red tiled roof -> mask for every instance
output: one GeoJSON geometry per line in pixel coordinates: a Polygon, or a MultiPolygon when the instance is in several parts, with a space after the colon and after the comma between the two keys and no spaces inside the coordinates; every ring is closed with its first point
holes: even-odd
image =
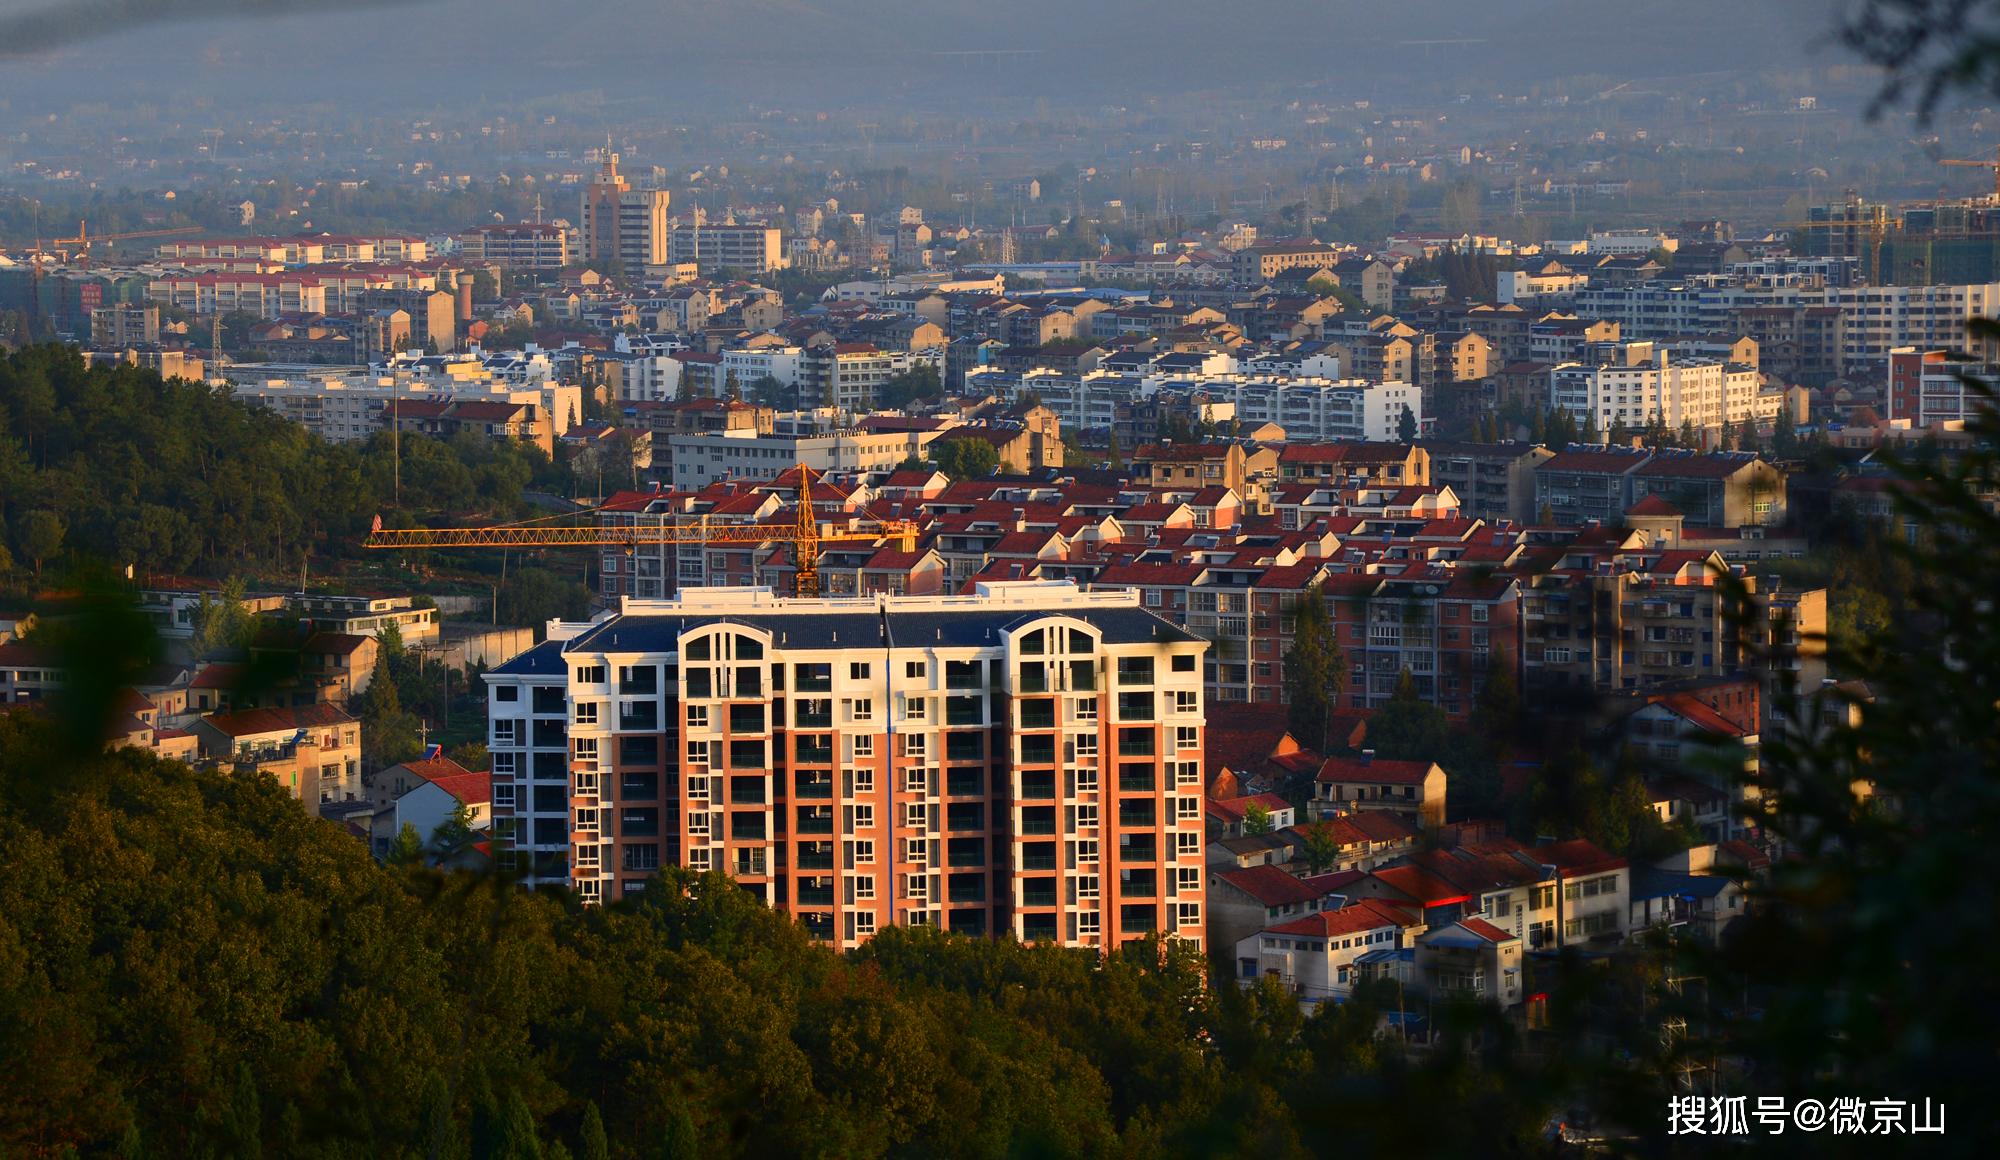
{"type": "Polygon", "coordinates": [[[1280,795],[1267,792],[1220,800],[1209,800],[1206,811],[1229,823],[1240,821],[1246,816],[1248,808],[1253,804],[1261,806],[1268,811],[1291,810],[1293,805],[1280,795]]]}
{"type": "Polygon", "coordinates": [[[1457,925],[1466,930],[1490,942],[1499,943],[1510,941],[1516,941],[1518,937],[1482,919],[1475,917],[1469,917],[1460,920],[1457,925]]]}
{"type": "Polygon", "coordinates": [[[355,718],[333,705],[326,703],[315,703],[291,708],[254,709],[235,713],[213,715],[202,720],[212,728],[232,738],[354,722],[355,718]]]}
{"type": "Polygon", "coordinates": [[[1657,494],[1650,494],[1626,510],[1626,516],[1682,516],[1681,510],[1657,494]]]}
{"type": "Polygon", "coordinates": [[[1375,879],[1426,906],[1433,906],[1465,901],[1468,896],[1462,889],[1415,865],[1404,865],[1374,870],[1371,874],[1375,879]]]}
{"type": "Polygon", "coordinates": [[[1313,937],[1335,937],[1388,927],[1407,927],[1416,925],[1418,920],[1404,909],[1373,899],[1362,899],[1340,909],[1320,911],[1276,926],[1265,928],[1268,933],[1298,935],[1313,937]]]}
{"type": "Polygon", "coordinates": [[[1378,759],[1369,760],[1336,757],[1325,760],[1315,778],[1318,782],[1357,781],[1404,785],[1421,785],[1435,763],[1419,761],[1402,761],[1378,759]]]}
{"type": "Polygon", "coordinates": [[[468,806],[491,803],[491,772],[462,772],[451,776],[431,778],[431,783],[468,806]]]}
{"type": "Polygon", "coordinates": [[[1220,875],[1222,880],[1265,906],[1270,907],[1315,901],[1324,896],[1323,892],[1277,866],[1264,865],[1225,872],[1220,875]]]}
{"type": "Polygon", "coordinates": [[[1530,851],[1530,856],[1541,862],[1556,866],[1564,876],[1581,876],[1607,872],[1628,867],[1628,860],[1608,853],[1586,839],[1572,839],[1539,846],[1530,851]]]}
{"type": "Polygon", "coordinates": [[[190,689],[231,689],[242,683],[245,675],[245,665],[225,662],[208,665],[191,682],[190,689]]]}

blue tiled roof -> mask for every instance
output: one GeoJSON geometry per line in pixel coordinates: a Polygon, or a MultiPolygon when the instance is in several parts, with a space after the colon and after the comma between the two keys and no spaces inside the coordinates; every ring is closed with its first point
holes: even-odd
{"type": "Polygon", "coordinates": [[[554,641],[544,641],[489,671],[488,676],[508,675],[513,676],[532,675],[536,676],[567,675],[567,666],[562,657],[561,643],[554,641]]]}
{"type": "Polygon", "coordinates": [[[1100,631],[1107,643],[1192,642],[1201,639],[1140,607],[1082,607],[1070,609],[978,608],[877,612],[785,613],[748,610],[704,615],[627,614],[611,618],[564,645],[564,651],[673,652],[682,633],[705,624],[737,624],[769,634],[782,648],[825,649],[939,646],[974,647],[996,642],[1002,634],[1026,622],[1052,615],[1068,616],[1090,623],[1100,631]]]}

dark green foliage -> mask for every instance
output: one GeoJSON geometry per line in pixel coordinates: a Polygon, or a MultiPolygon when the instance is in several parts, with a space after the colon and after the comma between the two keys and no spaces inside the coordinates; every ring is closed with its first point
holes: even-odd
{"type": "MultiPolygon", "coordinates": [[[[1293,1116],[1316,1100],[1316,1079],[1363,1069],[1390,1049],[1369,1043],[1374,1014],[1303,1017],[1289,997],[1251,997],[1206,985],[1204,964],[1189,948],[1148,939],[1101,959],[1094,954],[894,927],[848,957],[833,955],[725,878],[666,871],[640,899],[596,912],[486,876],[374,865],[363,846],[305,812],[273,783],[201,773],[130,750],[66,762],[47,724],[17,714],[0,718],[0,1060],[35,1060],[0,1088],[0,1149],[170,1155],[587,1157],[1214,1154],[1269,1142],[1276,1157],[1303,1154],[1293,1116]]],[[[1469,1093],[1500,1081],[1498,1073],[1463,1077],[1469,1093]]]]}
{"type": "Polygon", "coordinates": [[[1293,615],[1292,640],[1284,658],[1284,677],[1289,729],[1302,746],[1326,752],[1330,743],[1330,722],[1339,704],[1346,677],[1346,664],[1322,591],[1316,587],[1301,597],[1293,615]]]}
{"type": "MultiPolygon", "coordinates": [[[[231,575],[266,570],[295,574],[303,555],[353,553],[375,515],[393,513],[396,448],[385,434],[362,444],[328,444],[274,413],[246,406],[202,385],[162,381],[155,372],[128,366],[87,369],[73,349],[42,345],[0,358],[0,534],[18,560],[38,569],[82,557],[145,573],[231,575]]],[[[521,491],[536,479],[553,478],[553,466],[538,448],[465,436],[447,444],[414,434],[399,439],[403,506],[420,511],[511,517],[519,513],[521,491]]]]}
{"type": "Polygon", "coordinates": [[[977,479],[991,475],[1000,465],[999,454],[992,444],[982,438],[941,439],[932,445],[931,454],[937,469],[955,480],[977,479]]]}
{"type": "Polygon", "coordinates": [[[884,409],[901,409],[918,400],[940,398],[944,393],[941,378],[936,368],[927,363],[893,376],[881,385],[878,404],[884,409]]]}

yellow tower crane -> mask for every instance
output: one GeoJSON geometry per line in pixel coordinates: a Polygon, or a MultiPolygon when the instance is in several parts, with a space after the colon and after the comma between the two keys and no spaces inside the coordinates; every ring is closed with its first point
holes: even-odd
{"type": "Polygon", "coordinates": [[[797,517],[790,523],[735,524],[714,522],[705,516],[691,523],[632,526],[530,524],[472,528],[386,529],[378,520],[363,546],[372,549],[621,547],[629,551],[650,545],[792,543],[795,561],[794,594],[803,598],[820,596],[819,567],[820,545],[828,543],[861,543],[893,538],[903,551],[914,551],[918,526],[907,520],[870,520],[853,527],[822,527],[812,511],[809,471],[801,465],[797,517]]]}
{"type": "Polygon", "coordinates": [[[1988,168],[1994,172],[1994,198],[1996,203],[2000,203],[2000,146],[1996,146],[1995,158],[1987,160],[1942,158],[1938,160],[1939,164],[1947,166],[1988,168]]]}

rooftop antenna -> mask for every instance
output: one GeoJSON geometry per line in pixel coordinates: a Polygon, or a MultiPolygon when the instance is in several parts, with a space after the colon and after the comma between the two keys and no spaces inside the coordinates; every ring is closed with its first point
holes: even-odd
{"type": "Polygon", "coordinates": [[[543,204],[541,194],[537,191],[534,208],[535,216],[535,224],[539,225],[543,223],[543,204]]]}

